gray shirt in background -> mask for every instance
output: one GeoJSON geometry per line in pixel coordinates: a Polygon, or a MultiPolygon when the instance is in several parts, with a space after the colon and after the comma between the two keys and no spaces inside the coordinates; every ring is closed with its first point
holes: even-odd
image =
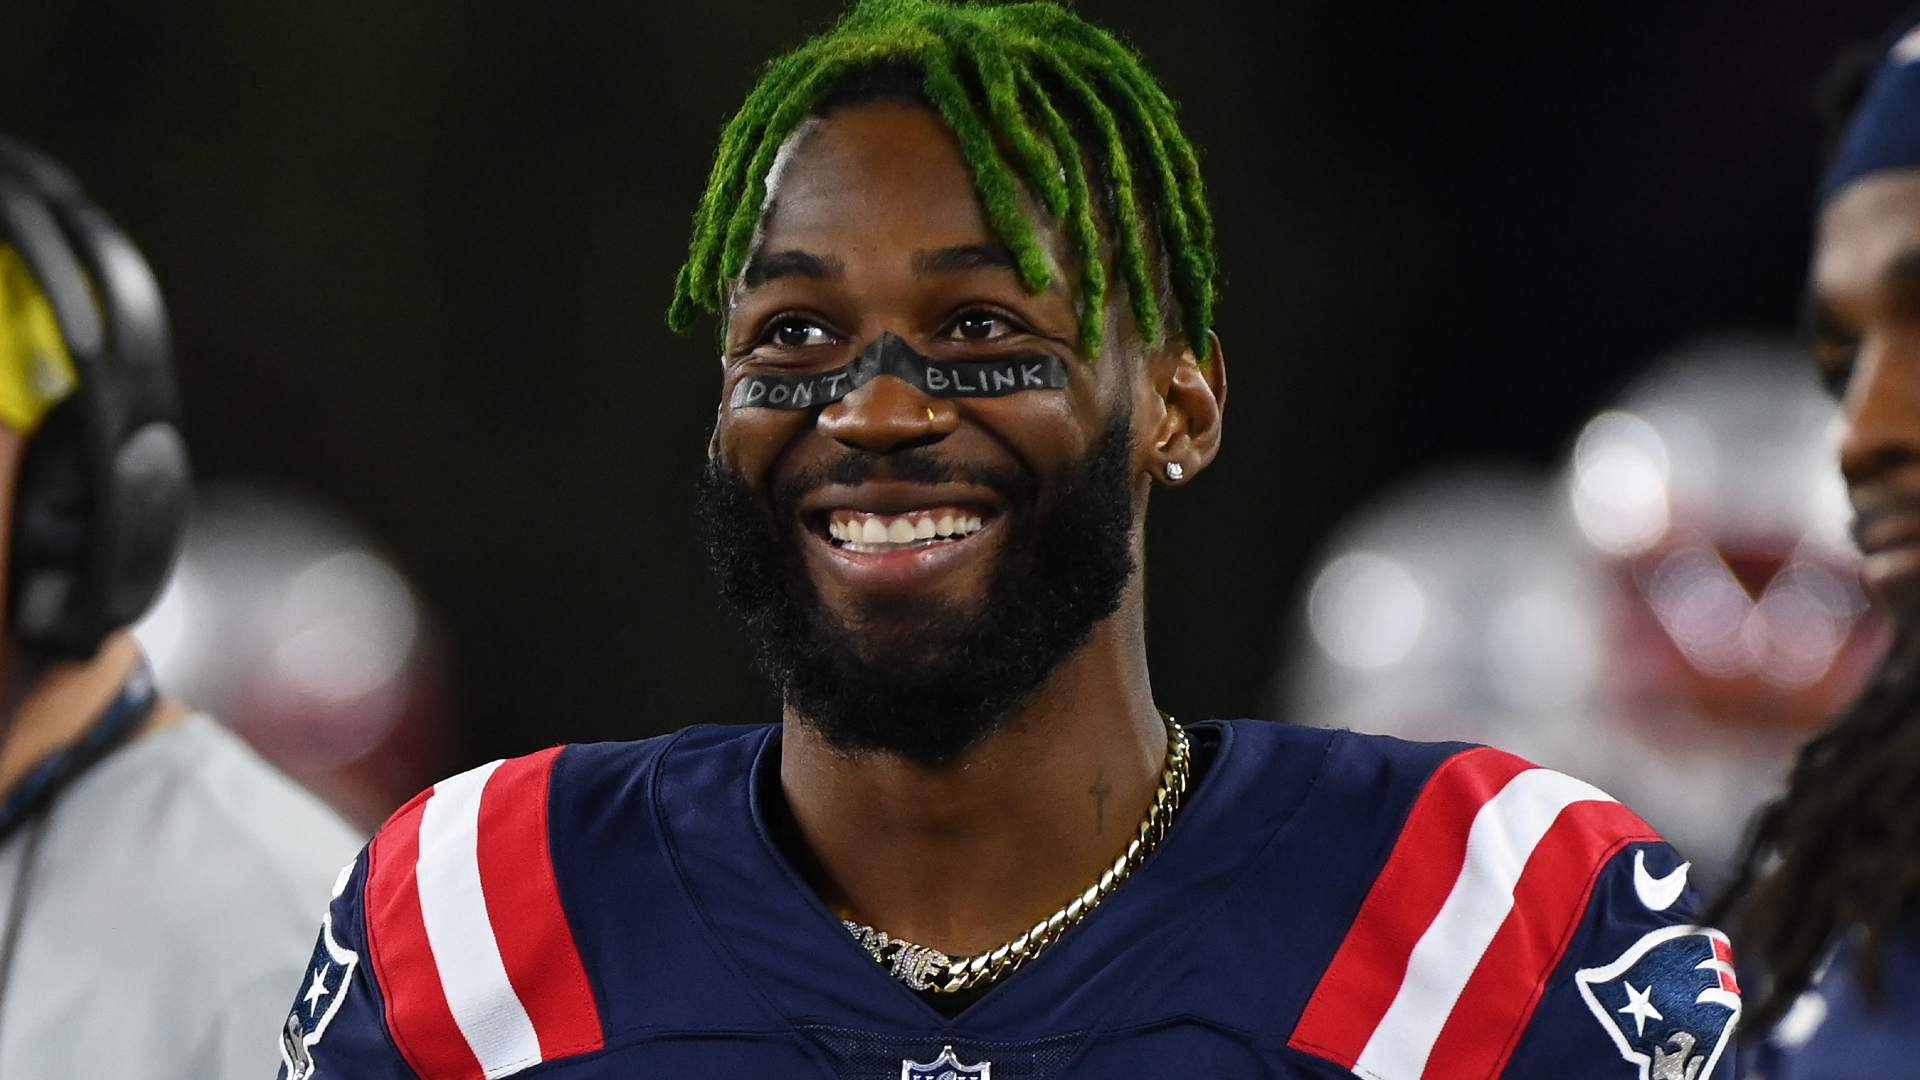
{"type": "MultiPolygon", "coordinates": [[[[0,1009],[0,1077],[13,1080],[95,1077],[125,1080],[261,1080],[279,1068],[278,1030],[298,988],[336,878],[364,842],[341,818],[209,717],[196,714],[126,745],[95,766],[58,797],[46,819],[27,883],[12,963],[0,1009]]],[[[0,845],[0,926],[5,926],[16,892],[30,824],[0,845]]]]}

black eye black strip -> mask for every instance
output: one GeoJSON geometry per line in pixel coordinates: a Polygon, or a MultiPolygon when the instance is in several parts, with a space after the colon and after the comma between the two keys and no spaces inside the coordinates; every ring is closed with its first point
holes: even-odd
{"type": "Polygon", "coordinates": [[[1003,356],[989,360],[942,362],[920,354],[898,336],[887,332],[846,365],[828,371],[789,375],[761,375],[744,377],[736,384],[729,403],[731,408],[768,408],[800,411],[834,402],[881,375],[894,375],[934,397],[997,397],[1030,390],[1064,390],[1068,384],[1068,368],[1056,355],[1038,353],[1003,356]]]}

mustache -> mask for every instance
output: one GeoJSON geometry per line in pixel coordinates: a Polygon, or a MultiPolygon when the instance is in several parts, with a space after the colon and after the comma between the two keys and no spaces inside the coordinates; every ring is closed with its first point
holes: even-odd
{"type": "Polygon", "coordinates": [[[776,485],[770,494],[776,508],[788,510],[814,491],[831,486],[852,486],[875,481],[886,481],[923,484],[960,483],[985,487],[1016,507],[1032,502],[1038,487],[1032,476],[1017,468],[982,468],[955,463],[929,447],[917,447],[883,454],[854,450],[837,459],[799,470],[776,485]]]}

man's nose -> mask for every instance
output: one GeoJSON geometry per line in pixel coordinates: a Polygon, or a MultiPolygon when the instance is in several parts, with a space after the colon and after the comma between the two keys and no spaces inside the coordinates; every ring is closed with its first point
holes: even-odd
{"type": "Polygon", "coordinates": [[[908,382],[893,375],[880,375],[822,410],[817,423],[820,431],[848,446],[873,453],[888,453],[934,442],[951,433],[957,425],[957,414],[945,401],[932,397],[908,382]]]}
{"type": "Polygon", "coordinates": [[[1843,399],[1844,428],[1840,449],[1840,464],[1849,484],[1860,484],[1878,473],[1920,459],[1920,335],[1875,335],[1862,343],[1854,373],[1843,399]]]}

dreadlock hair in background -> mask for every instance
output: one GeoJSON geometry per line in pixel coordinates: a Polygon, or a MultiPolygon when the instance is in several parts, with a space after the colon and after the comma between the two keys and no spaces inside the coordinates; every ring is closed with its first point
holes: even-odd
{"type": "Polygon", "coordinates": [[[1142,338],[1157,341],[1168,324],[1156,283],[1155,256],[1163,260],[1181,335],[1203,362],[1208,357],[1217,275],[1213,228],[1194,147],[1178,127],[1174,105],[1129,47],[1055,3],[952,3],[945,0],[862,0],[825,33],[771,62],[723,132],[708,186],[695,215],[687,261],[679,272],[667,322],[683,332],[702,311],[720,313],[748,258],[767,198],[767,179],[780,147],[809,116],[821,115],[847,81],[882,66],[918,72],[923,99],[945,120],[959,143],[993,227],[1015,256],[1025,287],[1036,292],[1052,285],[1052,269],[1020,204],[1023,184],[1046,214],[1061,222],[1078,258],[1081,281],[1081,354],[1090,359],[1101,350],[1108,282],[1101,252],[1101,216],[1109,220],[1114,257],[1142,338]],[[1088,177],[1088,158],[1099,175],[1088,177]]]}
{"type": "Polygon", "coordinates": [[[1853,951],[1855,977],[1871,1003],[1882,996],[1882,961],[1886,945],[1901,932],[1913,932],[1920,903],[1920,612],[1908,611],[1885,660],[1866,691],[1830,727],[1803,747],[1790,776],[1787,793],[1757,814],[1739,872],[1707,920],[1731,924],[1744,955],[1759,961],[1768,977],[1763,999],[1741,1026],[1751,1034],[1765,1033],[1808,986],[1831,948],[1847,934],[1861,934],[1853,951]]]}

